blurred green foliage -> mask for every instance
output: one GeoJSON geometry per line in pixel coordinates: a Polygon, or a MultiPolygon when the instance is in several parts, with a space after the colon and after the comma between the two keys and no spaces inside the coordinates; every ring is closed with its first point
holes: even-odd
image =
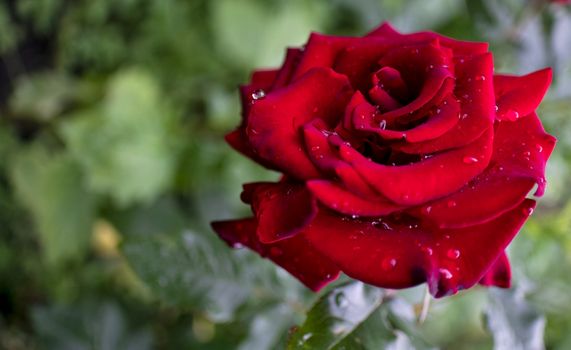
{"type": "Polygon", "coordinates": [[[571,9],[539,0],[385,0],[77,0],[4,0],[0,8],[0,349],[245,349],[333,349],[424,348],[473,349],[525,349],[528,344],[542,345],[544,333],[548,349],[571,348],[571,170],[571,9]],[[430,29],[461,39],[490,41],[498,72],[524,73],[549,65],[555,69],[555,82],[539,113],[547,129],[560,139],[548,169],[549,189],[538,210],[511,247],[516,289],[505,292],[477,288],[448,299],[435,301],[424,325],[414,323],[424,289],[416,288],[395,295],[343,279],[316,297],[284,272],[249,252],[229,250],[208,228],[209,220],[248,215],[248,209],[239,203],[240,183],[279,177],[235,153],[223,143],[222,135],[239,123],[238,87],[254,68],[279,65],[286,47],[302,45],[311,31],[342,35],[361,35],[387,19],[403,32],[430,29]]]}

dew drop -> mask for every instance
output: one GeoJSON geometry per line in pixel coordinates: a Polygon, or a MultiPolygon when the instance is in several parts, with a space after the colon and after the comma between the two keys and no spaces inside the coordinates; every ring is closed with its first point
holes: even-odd
{"type": "Polygon", "coordinates": [[[455,260],[459,258],[460,256],[461,255],[459,250],[457,249],[449,249],[447,252],[447,257],[450,259],[455,260]]]}
{"type": "Polygon", "coordinates": [[[380,121],[379,126],[382,130],[385,130],[387,125],[386,119],[385,121],[384,119],[380,121]]]}
{"type": "Polygon", "coordinates": [[[424,212],[427,214],[431,214],[430,213],[432,209],[432,206],[428,206],[424,208],[424,212]]]}
{"type": "Polygon", "coordinates": [[[420,249],[426,254],[426,255],[431,256],[433,255],[433,251],[432,248],[428,247],[424,247],[420,249]]]}
{"type": "Polygon", "coordinates": [[[312,148],[311,146],[311,151],[316,151],[320,149],[320,146],[313,146],[312,148]]]}
{"type": "Polygon", "coordinates": [[[439,272],[442,276],[444,279],[448,279],[448,280],[452,278],[453,276],[453,275],[449,270],[444,268],[440,268],[439,271],[439,272]]]}
{"type": "Polygon", "coordinates": [[[468,116],[468,114],[466,113],[462,114],[459,114],[459,119],[463,120],[467,118],[468,116]]]}
{"type": "Polygon", "coordinates": [[[478,162],[479,161],[478,158],[477,158],[473,156],[466,156],[463,158],[463,162],[466,164],[473,164],[478,162]]]}
{"type": "Polygon", "coordinates": [[[387,258],[383,260],[382,265],[382,269],[385,270],[390,270],[395,268],[397,264],[397,260],[393,258],[387,258]]]}
{"type": "Polygon", "coordinates": [[[259,89],[255,91],[251,94],[252,99],[254,100],[258,100],[264,98],[266,95],[265,91],[261,89],[259,89]]]}
{"type": "Polygon", "coordinates": [[[354,220],[359,218],[359,216],[354,214],[350,216],[352,217],[350,218],[354,219],[354,220]]]}
{"type": "Polygon", "coordinates": [[[511,121],[516,121],[520,116],[518,112],[514,110],[510,110],[505,113],[505,118],[511,121]]]}
{"type": "Polygon", "coordinates": [[[483,75],[479,76],[474,78],[477,80],[480,81],[485,81],[486,79],[487,78],[483,75]]]}
{"type": "Polygon", "coordinates": [[[541,153],[543,152],[543,148],[540,144],[536,144],[535,147],[537,151],[537,152],[541,153]]]}
{"type": "Polygon", "coordinates": [[[451,208],[456,207],[457,204],[456,201],[452,200],[449,200],[447,203],[447,207],[451,208]]]}
{"type": "Polygon", "coordinates": [[[524,215],[529,216],[533,213],[534,209],[531,207],[525,207],[527,208],[523,208],[522,210],[524,214],[524,215]]]}

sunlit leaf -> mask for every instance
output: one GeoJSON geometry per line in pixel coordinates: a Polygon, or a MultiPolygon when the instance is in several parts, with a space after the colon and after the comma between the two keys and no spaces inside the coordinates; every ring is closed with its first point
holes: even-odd
{"type": "Polygon", "coordinates": [[[109,84],[105,98],[100,105],[77,114],[63,125],[63,135],[74,157],[84,170],[90,187],[97,192],[111,196],[119,204],[124,206],[136,202],[148,202],[169,186],[174,171],[177,154],[173,139],[169,132],[173,132],[173,112],[166,104],[154,80],[142,71],[136,70],[127,70],[116,75],[109,84]]]}

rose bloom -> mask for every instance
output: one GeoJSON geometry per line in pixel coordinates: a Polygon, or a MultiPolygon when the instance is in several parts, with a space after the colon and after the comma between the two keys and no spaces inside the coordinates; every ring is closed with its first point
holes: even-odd
{"type": "Polygon", "coordinates": [[[337,278],[340,273],[379,287],[400,289],[426,282],[432,295],[439,297],[479,284],[510,287],[510,266],[504,251],[534,209],[535,201],[525,197],[536,186],[534,195],[542,196],[545,185],[545,165],[556,140],[545,132],[535,112],[551,81],[551,69],[545,69],[521,77],[495,74],[492,56],[487,44],[454,40],[432,32],[400,34],[386,23],[363,37],[343,37],[312,34],[304,48],[289,48],[281,69],[255,71],[249,84],[241,87],[243,117],[241,125],[225,137],[232,147],[265,167],[284,173],[280,181],[245,184],[241,199],[252,207],[254,217],[213,223],[214,230],[231,246],[246,246],[279,265],[315,291],[337,278]]]}

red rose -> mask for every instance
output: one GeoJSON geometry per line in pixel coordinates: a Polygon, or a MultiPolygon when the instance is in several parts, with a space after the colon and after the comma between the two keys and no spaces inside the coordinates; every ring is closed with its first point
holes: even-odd
{"type": "Polygon", "coordinates": [[[544,168],[556,140],[544,131],[535,111],[551,82],[551,69],[546,69],[520,77],[494,74],[492,57],[487,44],[458,41],[428,31],[404,35],[385,24],[362,38],[312,34],[304,49],[288,49],[284,64],[280,69],[254,72],[251,83],[241,87],[243,123],[225,138],[231,146],[261,164],[285,174],[278,183],[254,183],[245,185],[241,200],[251,205],[255,217],[213,223],[213,228],[229,245],[244,245],[277,263],[314,291],[338,277],[340,272],[367,283],[386,288],[404,288],[427,282],[431,293],[437,297],[452,294],[477,283],[507,287],[510,283],[510,267],[504,251],[534,208],[535,201],[525,198],[537,183],[536,196],[542,195],[545,185],[544,168]]]}

